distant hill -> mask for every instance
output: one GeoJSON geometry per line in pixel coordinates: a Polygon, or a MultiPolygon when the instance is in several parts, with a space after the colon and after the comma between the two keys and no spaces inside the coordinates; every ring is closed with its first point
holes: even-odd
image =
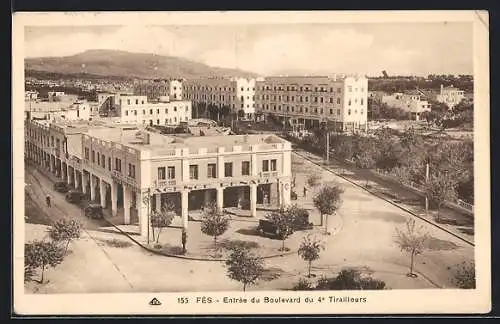
{"type": "Polygon", "coordinates": [[[126,78],[141,78],[148,79],[178,77],[190,78],[215,76],[219,77],[226,76],[232,76],[253,77],[258,76],[253,73],[236,69],[228,69],[208,66],[208,65],[177,57],[167,56],[145,53],[133,53],[124,51],[112,50],[89,50],[75,55],[62,57],[53,57],[29,58],[25,59],[25,69],[29,74],[33,75],[46,73],[56,75],[68,75],[66,74],[96,77],[101,76],[105,77],[126,78]]]}

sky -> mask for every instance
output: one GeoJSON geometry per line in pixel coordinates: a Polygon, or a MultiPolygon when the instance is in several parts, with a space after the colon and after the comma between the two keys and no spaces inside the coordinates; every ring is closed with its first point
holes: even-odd
{"type": "Polygon", "coordinates": [[[473,50],[472,23],[444,22],[440,23],[395,23],[315,24],[245,25],[163,26],[59,26],[55,27],[41,26],[25,28],[25,57],[68,56],[92,49],[113,49],[180,57],[218,67],[237,68],[263,75],[284,74],[310,74],[359,73],[373,76],[380,75],[383,69],[390,75],[473,74],[473,50]]]}

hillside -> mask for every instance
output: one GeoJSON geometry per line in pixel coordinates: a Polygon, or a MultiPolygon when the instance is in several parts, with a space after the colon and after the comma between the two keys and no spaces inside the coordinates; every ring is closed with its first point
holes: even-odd
{"type": "Polygon", "coordinates": [[[124,51],[110,50],[89,50],[75,55],[63,57],[54,57],[32,58],[25,59],[25,70],[32,73],[41,72],[57,74],[63,74],[86,75],[124,78],[143,78],[147,79],[177,77],[192,78],[214,76],[241,76],[245,77],[252,76],[257,76],[253,73],[235,69],[229,69],[213,67],[200,63],[177,57],[156,55],[157,54],[139,53],[133,53],[124,51]]]}

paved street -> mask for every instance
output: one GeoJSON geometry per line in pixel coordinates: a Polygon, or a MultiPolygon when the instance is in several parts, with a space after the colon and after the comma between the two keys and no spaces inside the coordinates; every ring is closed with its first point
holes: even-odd
{"type": "MultiPolygon", "coordinates": [[[[306,198],[302,197],[302,188],[309,174],[315,173],[320,175],[323,183],[337,182],[344,187],[343,204],[338,215],[332,216],[342,220],[330,223],[342,225],[336,236],[320,236],[325,242],[326,250],[322,252],[320,260],[314,264],[313,273],[330,275],[344,267],[356,267],[386,282],[390,288],[421,288],[448,287],[451,278],[449,268],[463,260],[472,260],[474,252],[472,247],[450,235],[424,222],[417,220],[431,236],[430,249],[416,259],[416,269],[421,276],[415,279],[406,277],[409,258],[401,253],[393,242],[395,226],[402,226],[410,215],[382,199],[378,198],[304,159],[294,154],[292,159],[299,205],[312,209],[313,190],[309,191],[306,198]]],[[[167,291],[191,291],[240,289],[240,285],[228,279],[223,265],[219,262],[183,260],[154,255],[133,244],[123,235],[99,231],[105,224],[85,218],[79,208],[66,202],[62,194],[54,193],[50,181],[38,171],[27,166],[26,179],[31,195],[38,204],[51,218],[74,217],[82,221],[87,230],[82,239],[71,244],[72,252],[59,267],[48,271],[49,284],[34,288],[31,283],[27,288],[41,293],[60,292],[167,291]],[[55,206],[49,210],[44,204],[45,192],[50,192],[55,206]],[[125,247],[116,247],[113,240],[122,242],[125,247]]],[[[274,289],[291,288],[306,271],[306,264],[296,254],[266,260],[266,279],[252,289],[274,289]]],[[[28,224],[26,228],[27,240],[43,233],[39,225],[28,224]]]]}

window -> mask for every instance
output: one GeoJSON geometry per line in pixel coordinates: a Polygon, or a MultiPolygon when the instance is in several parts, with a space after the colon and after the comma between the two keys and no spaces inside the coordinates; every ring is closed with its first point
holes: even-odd
{"type": "Polygon", "coordinates": [[[340,109],[337,109],[337,115],[341,116],[340,115],[340,109]]]}
{"type": "Polygon", "coordinates": [[[89,158],[89,148],[85,148],[84,153],[85,159],[88,160],[89,158]]]}
{"type": "Polygon", "coordinates": [[[340,104],[340,98],[337,98],[337,104],[340,104]]]}
{"type": "Polygon", "coordinates": [[[277,171],[277,161],[276,159],[272,159],[271,161],[270,159],[271,165],[271,171],[277,171]]]}
{"type": "Polygon", "coordinates": [[[348,109],[348,115],[351,115],[351,109],[348,109]]]}
{"type": "Polygon", "coordinates": [[[158,108],[157,110],[157,114],[161,113],[160,112],[158,108]]]}
{"type": "Polygon", "coordinates": [[[362,108],[360,112],[362,115],[364,111],[362,108]]]}
{"type": "Polygon", "coordinates": [[[108,170],[112,171],[111,170],[111,157],[108,157],[108,170]]]}
{"type": "Polygon", "coordinates": [[[243,161],[242,164],[242,175],[248,175],[246,176],[250,175],[250,162],[248,161],[243,161]]]}
{"type": "Polygon", "coordinates": [[[330,109],[330,114],[333,114],[333,109],[330,109]]]}
{"type": "Polygon", "coordinates": [[[130,99],[127,99],[127,105],[130,105],[130,99]]]}
{"type": "Polygon", "coordinates": [[[104,153],[101,157],[101,161],[103,169],[104,168],[106,168],[106,159],[104,153]]]}
{"type": "Polygon", "coordinates": [[[139,100],[137,98],[136,100],[136,105],[140,104],[139,103],[139,100]]]}
{"type": "Polygon", "coordinates": [[[174,112],[178,111],[177,110],[177,107],[175,105],[173,108],[174,112]]]}
{"type": "Polygon", "coordinates": [[[209,163],[207,167],[207,177],[210,178],[216,178],[216,164],[210,163],[209,163]]]}
{"type": "Polygon", "coordinates": [[[352,86],[348,86],[348,92],[352,92],[352,86]]]}
{"type": "Polygon", "coordinates": [[[362,106],[364,102],[362,97],[360,100],[360,103],[362,106]]]}
{"type": "Polygon", "coordinates": [[[264,172],[268,172],[269,170],[269,160],[263,160],[262,163],[262,171],[264,172]]]}
{"type": "Polygon", "coordinates": [[[330,91],[331,92],[333,92],[333,88],[331,86],[330,91]]]}
{"type": "Polygon", "coordinates": [[[189,111],[189,107],[187,105],[185,108],[186,113],[187,112],[189,111]]]}
{"type": "Polygon", "coordinates": [[[318,102],[318,97],[314,97],[314,102],[318,102]]]}
{"type": "Polygon", "coordinates": [[[224,176],[227,177],[232,177],[232,162],[225,162],[224,165],[224,176]]]}
{"type": "Polygon", "coordinates": [[[173,166],[169,166],[167,169],[167,176],[169,180],[175,179],[175,167],[173,166]]]}
{"type": "Polygon", "coordinates": [[[351,103],[351,99],[348,100],[348,104],[350,107],[351,103]]]}
{"type": "Polygon", "coordinates": [[[337,93],[341,93],[341,88],[337,88],[337,93]]]}
{"type": "Polygon", "coordinates": [[[144,110],[142,110],[142,114],[145,115],[146,113],[146,111],[144,110]]]}
{"type": "Polygon", "coordinates": [[[310,98],[306,97],[305,98],[305,102],[308,102],[308,99],[310,98]]]}
{"type": "Polygon", "coordinates": [[[189,168],[189,176],[191,180],[197,180],[198,178],[198,165],[190,165],[189,168]]]}
{"type": "Polygon", "coordinates": [[[91,158],[93,164],[95,161],[95,152],[96,151],[92,150],[92,160],[91,158]]]}
{"type": "Polygon", "coordinates": [[[158,180],[165,180],[166,178],[166,172],[165,167],[158,167],[158,180]]]}
{"type": "Polygon", "coordinates": [[[150,115],[154,114],[153,113],[153,110],[151,108],[149,111],[150,115]]]}
{"type": "Polygon", "coordinates": [[[168,114],[168,108],[165,108],[165,114],[168,114]]]}
{"type": "Polygon", "coordinates": [[[115,158],[115,170],[121,172],[121,159],[117,158],[115,158]]]}

